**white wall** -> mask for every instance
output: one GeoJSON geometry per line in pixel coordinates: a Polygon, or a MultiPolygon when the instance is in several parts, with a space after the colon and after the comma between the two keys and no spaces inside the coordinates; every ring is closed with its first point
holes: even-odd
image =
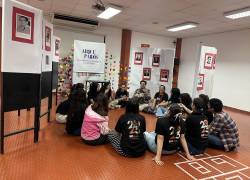
{"type": "Polygon", "coordinates": [[[177,39],[174,38],[161,36],[149,34],[137,32],[133,31],[132,34],[131,44],[131,48],[134,48],[141,47],[141,44],[149,44],[151,48],[175,48],[175,46],[173,42],[177,39]]]}
{"type": "Polygon", "coordinates": [[[236,31],[231,32],[221,33],[212,35],[183,39],[182,46],[181,58],[180,71],[178,85],[182,92],[187,92],[192,94],[195,69],[198,56],[199,47],[200,41],[204,45],[216,47],[218,50],[216,65],[215,78],[214,77],[213,97],[220,98],[224,103],[224,105],[247,111],[250,111],[250,85],[249,81],[250,77],[250,29],[246,30],[236,31]]]}

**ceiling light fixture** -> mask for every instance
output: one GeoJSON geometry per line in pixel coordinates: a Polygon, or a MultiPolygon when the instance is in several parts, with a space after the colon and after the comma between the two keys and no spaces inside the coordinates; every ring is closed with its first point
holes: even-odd
{"type": "Polygon", "coordinates": [[[224,13],[224,15],[226,18],[235,19],[246,17],[250,16],[250,7],[248,7],[240,9],[227,12],[224,13]]]}
{"type": "Polygon", "coordinates": [[[104,19],[109,19],[118,14],[122,11],[121,7],[120,7],[113,5],[108,5],[106,9],[105,7],[105,11],[102,12],[96,17],[104,19]]]}
{"type": "Polygon", "coordinates": [[[198,26],[198,23],[191,22],[187,22],[185,23],[184,23],[168,27],[167,28],[168,31],[174,32],[184,30],[193,28],[198,26]]]}

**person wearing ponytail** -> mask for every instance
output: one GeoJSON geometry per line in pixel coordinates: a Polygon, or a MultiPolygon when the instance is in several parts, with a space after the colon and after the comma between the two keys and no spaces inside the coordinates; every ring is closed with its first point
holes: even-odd
{"type": "Polygon", "coordinates": [[[192,112],[187,118],[185,122],[186,127],[186,131],[185,135],[189,151],[191,155],[196,155],[203,154],[208,145],[208,132],[209,134],[208,125],[208,119],[205,115],[206,110],[204,108],[204,104],[201,98],[195,98],[193,101],[192,108],[192,112]]]}
{"type": "Polygon", "coordinates": [[[155,132],[144,132],[145,139],[147,143],[148,147],[148,149],[152,152],[156,154],[156,155],[153,159],[154,162],[158,165],[163,165],[164,163],[161,159],[161,155],[167,155],[171,154],[176,153],[179,147],[180,142],[186,154],[186,157],[190,160],[194,160],[195,158],[194,157],[190,155],[185,138],[185,129],[184,122],[182,118],[181,108],[178,104],[174,103],[169,107],[169,113],[164,117],[158,118],[156,125],[155,132]]]}

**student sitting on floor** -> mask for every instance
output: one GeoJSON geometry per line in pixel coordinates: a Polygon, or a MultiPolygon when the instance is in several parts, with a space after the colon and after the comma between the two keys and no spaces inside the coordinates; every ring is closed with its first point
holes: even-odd
{"type": "Polygon", "coordinates": [[[88,104],[93,104],[95,99],[97,96],[99,92],[98,88],[99,86],[100,85],[96,82],[92,82],[90,85],[90,87],[87,95],[89,96],[87,98],[88,104]]]}
{"type": "Polygon", "coordinates": [[[209,146],[213,148],[220,149],[227,151],[237,150],[237,147],[239,147],[239,134],[237,126],[235,122],[227,113],[223,111],[223,104],[221,100],[214,98],[209,100],[209,109],[213,112],[214,116],[214,120],[212,122],[209,127],[209,134],[208,138],[209,146]]]}
{"type": "Polygon", "coordinates": [[[75,84],[71,87],[70,92],[70,94],[68,99],[60,103],[57,108],[56,113],[56,121],[59,123],[66,123],[67,119],[67,115],[69,111],[70,105],[71,94],[73,90],[78,89],[82,89],[84,92],[85,93],[84,89],[84,85],[80,83],[76,84],[75,84]]]}
{"type": "Polygon", "coordinates": [[[167,113],[167,107],[173,103],[180,103],[180,90],[177,88],[172,88],[171,90],[171,94],[170,98],[167,102],[163,102],[160,104],[159,104],[155,114],[158,117],[162,117],[166,115],[167,113]]]}
{"type": "Polygon", "coordinates": [[[112,101],[114,98],[113,97],[113,93],[111,89],[111,85],[110,82],[105,82],[101,88],[99,92],[105,94],[107,96],[108,100],[108,101],[112,101]]]}
{"type": "Polygon", "coordinates": [[[185,122],[186,128],[186,130],[185,135],[189,151],[191,155],[196,155],[203,154],[205,150],[208,145],[208,122],[207,118],[204,114],[204,106],[202,100],[199,98],[195,98],[192,106],[193,111],[187,118],[185,122]]]}
{"type": "Polygon", "coordinates": [[[67,115],[66,130],[67,133],[73,135],[80,136],[81,132],[81,127],[84,115],[85,110],[87,106],[86,97],[85,91],[81,88],[77,88],[72,91],[70,98],[69,110],[67,115]]]}
{"type": "Polygon", "coordinates": [[[81,136],[83,140],[83,142],[89,145],[98,145],[107,143],[107,135],[109,130],[108,125],[108,99],[105,94],[101,93],[97,96],[97,97],[92,105],[89,105],[85,112],[85,114],[82,126],[81,132],[81,136]]]}
{"type": "Polygon", "coordinates": [[[213,113],[212,112],[208,110],[209,97],[208,96],[204,94],[201,94],[200,93],[199,98],[201,98],[204,104],[205,115],[206,115],[208,119],[208,123],[210,124],[213,120],[213,113]]]}
{"type": "Polygon", "coordinates": [[[147,143],[148,147],[151,152],[156,153],[156,155],[153,160],[159,165],[163,165],[164,164],[161,160],[161,154],[166,155],[176,153],[178,149],[179,143],[180,141],[186,154],[186,156],[189,160],[193,160],[195,158],[194,157],[190,155],[185,138],[185,126],[181,116],[181,107],[177,104],[173,103],[169,108],[169,112],[166,117],[160,118],[158,118],[156,125],[155,132],[146,132],[144,133],[147,143]]]}
{"type": "Polygon", "coordinates": [[[119,89],[118,87],[118,89],[115,96],[115,100],[111,101],[109,104],[109,108],[113,108],[112,109],[114,108],[125,107],[128,101],[129,95],[128,91],[127,91],[125,83],[124,85],[123,83],[119,89]]]}
{"type": "Polygon", "coordinates": [[[188,93],[183,93],[180,95],[180,99],[181,107],[185,106],[185,109],[184,107],[182,112],[184,120],[186,119],[189,114],[191,114],[192,110],[192,99],[188,93]]]}
{"type": "Polygon", "coordinates": [[[116,125],[115,130],[116,131],[110,131],[109,135],[108,133],[108,138],[111,144],[116,151],[121,155],[131,157],[136,157],[140,156],[144,154],[146,150],[146,143],[143,134],[146,130],[146,126],[145,119],[142,115],[139,114],[139,106],[138,102],[131,100],[127,103],[126,109],[126,113],[120,117],[116,125]]]}
{"type": "Polygon", "coordinates": [[[147,82],[143,80],[141,81],[140,82],[140,88],[135,91],[133,98],[136,99],[137,99],[137,100],[139,104],[139,109],[141,112],[144,108],[148,106],[150,99],[151,99],[150,90],[146,88],[147,82]]]}
{"type": "Polygon", "coordinates": [[[159,90],[160,91],[156,93],[153,100],[152,99],[152,103],[147,106],[149,107],[144,108],[143,111],[144,112],[148,113],[153,114],[155,113],[157,108],[163,104],[165,104],[168,100],[168,95],[165,91],[165,87],[164,85],[160,85],[159,90]]]}

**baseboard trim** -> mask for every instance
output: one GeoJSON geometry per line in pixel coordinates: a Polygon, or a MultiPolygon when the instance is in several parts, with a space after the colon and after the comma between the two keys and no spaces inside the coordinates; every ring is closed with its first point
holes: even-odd
{"type": "Polygon", "coordinates": [[[235,108],[227,106],[224,106],[225,110],[229,110],[234,112],[244,114],[250,116],[250,112],[248,111],[246,111],[235,108]]]}

